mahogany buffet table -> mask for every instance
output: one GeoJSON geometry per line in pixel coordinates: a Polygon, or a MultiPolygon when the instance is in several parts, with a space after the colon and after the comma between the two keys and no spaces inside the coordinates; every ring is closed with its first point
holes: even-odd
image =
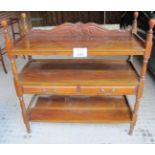
{"type": "Polygon", "coordinates": [[[146,41],[142,40],[137,34],[137,22],[138,12],[134,12],[134,19],[131,31],[127,30],[107,30],[94,23],[89,23],[85,24],[81,23],[67,23],[57,26],[51,30],[28,30],[26,22],[26,15],[22,13],[23,25],[23,34],[20,40],[13,44],[10,39],[7,26],[7,22],[3,21],[4,31],[7,51],[10,61],[12,69],[16,91],[20,103],[23,119],[28,132],[30,132],[30,128],[29,121],[71,122],[88,123],[130,123],[130,127],[129,134],[132,134],[137,118],[137,114],[141,97],[143,92],[144,83],[148,60],[150,56],[152,45],[152,32],[155,22],[152,18],[149,23],[150,29],[148,32],[146,41]],[[48,56],[55,55],[66,55],[71,57],[68,59],[30,59],[19,74],[15,63],[14,56],[27,55],[31,56],[38,55],[44,55],[48,56]],[[133,55],[142,55],[144,59],[140,75],[136,70],[131,59],[133,55]],[[118,59],[114,60],[109,60],[101,58],[97,59],[90,58],[90,56],[113,56],[125,55],[129,56],[127,60],[118,59]],[[27,109],[25,106],[23,96],[25,94],[34,94],[34,95],[27,109]],[[136,99],[133,110],[130,108],[127,95],[135,95],[136,99]]]}

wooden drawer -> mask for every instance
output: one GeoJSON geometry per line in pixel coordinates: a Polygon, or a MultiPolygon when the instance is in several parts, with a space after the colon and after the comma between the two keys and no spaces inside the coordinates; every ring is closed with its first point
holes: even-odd
{"type": "Polygon", "coordinates": [[[48,94],[65,95],[131,95],[136,93],[136,88],[134,87],[88,87],[80,86],[66,87],[62,87],[38,86],[25,86],[23,87],[24,93],[33,94],[31,93],[38,94],[48,94]]]}
{"type": "Polygon", "coordinates": [[[24,93],[33,94],[55,94],[60,95],[58,94],[63,95],[73,95],[77,92],[75,90],[77,89],[74,87],[60,87],[44,86],[25,86],[23,87],[24,93]]]}
{"type": "Polygon", "coordinates": [[[131,87],[126,88],[124,87],[100,87],[88,88],[84,87],[82,88],[81,89],[81,94],[88,95],[122,95],[129,94],[127,95],[135,94],[136,90],[135,88],[131,87]]]}

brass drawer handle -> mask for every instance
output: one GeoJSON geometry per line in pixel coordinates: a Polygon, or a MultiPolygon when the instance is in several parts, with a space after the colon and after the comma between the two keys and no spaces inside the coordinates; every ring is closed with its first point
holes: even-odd
{"type": "Polygon", "coordinates": [[[76,92],[79,93],[81,92],[81,87],[79,86],[76,87],[76,92]]]}
{"type": "Polygon", "coordinates": [[[115,88],[110,89],[110,91],[106,92],[104,88],[102,88],[101,87],[100,92],[106,95],[110,95],[110,94],[115,92],[115,88]]]}
{"type": "Polygon", "coordinates": [[[44,88],[41,90],[45,93],[49,92],[50,90],[51,93],[55,93],[57,91],[55,89],[49,90],[51,89],[44,88]]]}
{"type": "Polygon", "coordinates": [[[100,91],[101,93],[105,93],[105,92],[104,88],[101,88],[100,91]]]}

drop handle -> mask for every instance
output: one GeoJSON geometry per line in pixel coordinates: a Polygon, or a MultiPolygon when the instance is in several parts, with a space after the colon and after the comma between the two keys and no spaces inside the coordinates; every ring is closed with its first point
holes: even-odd
{"type": "Polygon", "coordinates": [[[44,88],[42,89],[44,93],[49,93],[47,92],[55,93],[57,91],[54,89],[49,90],[48,88],[44,88]]]}
{"type": "Polygon", "coordinates": [[[81,92],[81,87],[79,86],[76,87],[76,92],[79,93],[81,92]]]}
{"type": "Polygon", "coordinates": [[[115,88],[113,88],[106,92],[104,88],[102,88],[101,87],[100,92],[106,95],[107,93],[107,95],[115,92],[115,88]]]}
{"type": "Polygon", "coordinates": [[[101,88],[100,91],[101,93],[105,93],[105,92],[104,88],[101,88]]]}

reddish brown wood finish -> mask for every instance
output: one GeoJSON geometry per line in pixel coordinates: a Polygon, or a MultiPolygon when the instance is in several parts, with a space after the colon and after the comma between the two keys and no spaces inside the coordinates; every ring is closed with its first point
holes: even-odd
{"type": "Polygon", "coordinates": [[[130,129],[129,134],[132,134],[134,127],[136,123],[138,110],[139,108],[140,100],[143,94],[144,85],[145,77],[147,69],[148,60],[149,60],[152,48],[153,40],[153,28],[155,24],[155,20],[154,19],[150,19],[149,24],[150,29],[149,30],[147,34],[146,45],[146,50],[144,54],[143,63],[140,76],[140,82],[138,87],[136,96],[136,100],[133,113],[131,126],[130,129]]]}
{"type": "Polygon", "coordinates": [[[59,96],[45,96],[37,98],[35,103],[32,104],[29,112],[30,114],[30,120],[35,121],[42,121],[63,122],[71,122],[90,123],[127,123],[131,121],[131,112],[127,102],[126,102],[125,98],[121,97],[79,97],[59,96]]]}
{"type": "MultiPolygon", "coordinates": [[[[24,104],[23,95],[25,93],[45,94],[66,95],[72,95],[81,96],[85,95],[94,96],[108,96],[107,99],[100,100],[103,104],[99,106],[98,98],[92,98],[89,100],[89,104],[85,104],[78,99],[78,106],[73,105],[72,114],[68,112],[69,104],[67,101],[61,101],[60,105],[54,101],[53,107],[51,102],[46,99],[39,99],[35,106],[28,108],[30,119],[35,120],[69,121],[88,122],[113,122],[130,122],[131,124],[129,134],[133,133],[134,126],[136,123],[140,99],[143,93],[144,83],[147,68],[147,64],[150,56],[152,45],[153,32],[152,30],[155,24],[155,20],[151,19],[150,22],[150,30],[148,31],[147,38],[145,42],[136,34],[137,30],[137,23],[138,13],[134,13],[134,18],[133,27],[131,32],[125,31],[112,31],[101,28],[100,26],[92,23],[86,24],[79,23],[75,24],[70,24],[70,23],[61,25],[52,30],[33,30],[27,31],[27,26],[23,26],[24,28],[24,35],[22,39],[13,46],[12,45],[7,30],[7,23],[3,22],[6,45],[7,51],[11,64],[17,95],[19,97],[23,118],[28,131],[30,131],[29,122],[29,118],[24,104]],[[73,47],[87,47],[88,51],[88,55],[143,55],[144,59],[140,75],[136,71],[132,63],[132,58],[126,61],[110,60],[112,61],[102,60],[79,60],[81,59],[73,60],[31,60],[18,75],[14,59],[14,55],[72,55],[72,51],[73,47]],[[134,109],[132,112],[127,105],[127,99],[122,96],[127,94],[132,94],[136,95],[136,100],[134,109]],[[83,109],[79,115],[76,112],[76,108],[83,109]],[[120,95],[120,99],[113,97],[111,95],[120,95]],[[85,109],[89,109],[89,113],[85,113],[85,109]],[[93,107],[97,110],[96,112],[92,111],[93,107]],[[110,112],[106,108],[110,106],[110,112]],[[59,112],[58,110],[54,108],[59,108],[59,112]],[[109,105],[114,105],[115,107],[111,106],[109,105]]],[[[23,21],[24,25],[26,20],[24,15],[23,21]]]]}
{"type": "Polygon", "coordinates": [[[22,23],[21,30],[22,28],[22,35],[25,35],[28,31],[28,27],[26,19],[26,13],[22,13],[21,15],[22,23]]]}
{"type": "Polygon", "coordinates": [[[139,41],[139,40],[135,34],[133,37],[129,31],[122,30],[118,31],[112,31],[105,29],[100,26],[96,24],[90,23],[86,24],[80,23],[73,24],[69,23],[65,23],[51,30],[30,30],[25,37],[21,40],[14,46],[12,50],[15,55],[22,55],[23,53],[26,55],[68,55],[72,56],[72,51],[74,47],[87,47],[88,51],[88,55],[143,55],[145,51],[145,46],[143,42],[139,41]]]}
{"type": "Polygon", "coordinates": [[[65,60],[61,59],[56,59],[58,60],[33,60],[27,64],[19,75],[19,79],[21,84],[24,85],[34,85],[38,86],[39,85],[64,86],[116,86],[134,86],[136,87],[138,83],[138,78],[129,63],[124,60],[97,60],[89,59],[85,60],[69,59],[65,60]],[[60,75],[64,75],[63,77],[60,75]]]}
{"type": "Polygon", "coordinates": [[[27,129],[27,132],[30,132],[30,128],[27,114],[23,98],[23,91],[21,85],[20,85],[18,76],[17,71],[16,65],[14,60],[14,56],[11,50],[12,49],[12,45],[11,40],[9,35],[7,26],[7,22],[3,21],[2,24],[4,28],[4,32],[6,47],[7,53],[10,60],[12,72],[14,77],[14,82],[16,90],[17,95],[19,99],[22,112],[23,119],[27,129]]]}
{"type": "Polygon", "coordinates": [[[62,94],[71,95],[122,95],[129,94],[127,95],[135,94],[139,82],[136,74],[133,70],[130,64],[124,60],[95,60],[91,59],[87,60],[73,60],[69,59],[65,60],[62,59],[58,60],[33,60],[26,65],[23,70],[19,75],[19,80],[22,86],[25,93],[36,93],[55,94],[64,95],[62,94]]]}
{"type": "Polygon", "coordinates": [[[136,35],[137,31],[137,20],[139,13],[138,12],[134,12],[134,18],[132,26],[132,33],[135,33],[136,35]]]}

